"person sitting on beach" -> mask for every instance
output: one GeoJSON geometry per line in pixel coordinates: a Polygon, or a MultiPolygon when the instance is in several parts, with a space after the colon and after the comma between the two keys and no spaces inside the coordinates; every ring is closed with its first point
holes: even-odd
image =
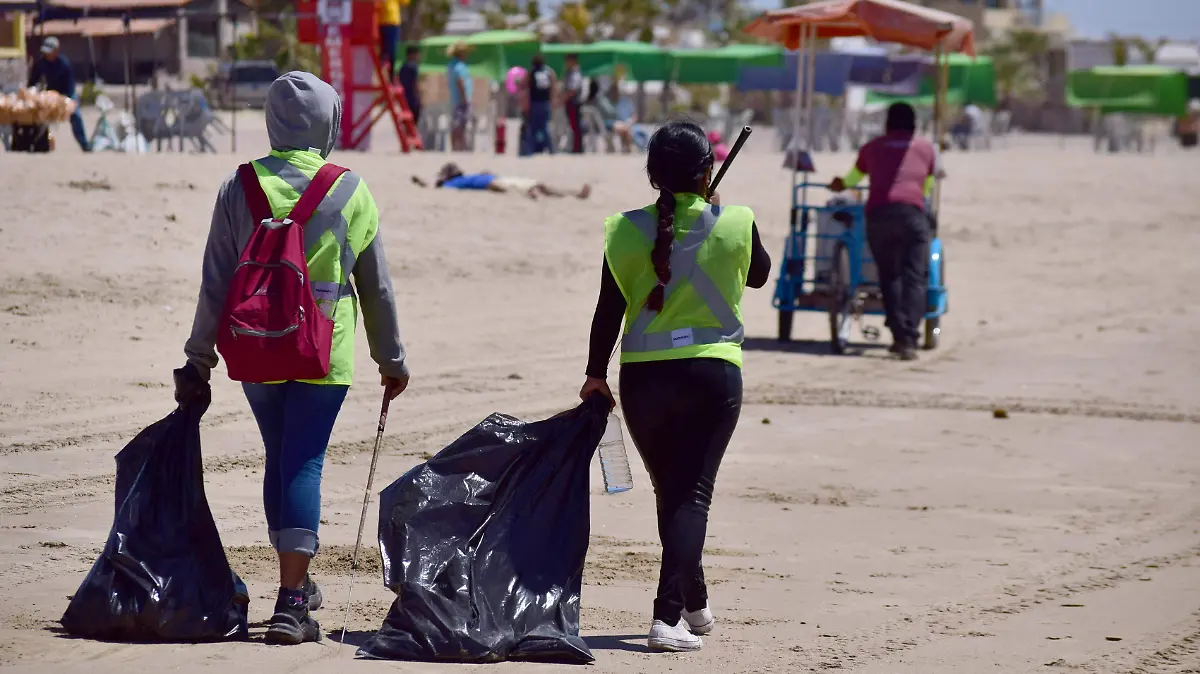
{"type": "Polygon", "coordinates": [[[589,86],[589,92],[586,105],[594,107],[599,114],[606,131],[613,133],[620,139],[622,150],[625,154],[631,152],[634,142],[632,133],[633,127],[632,121],[622,118],[612,98],[618,94],[618,89],[615,84],[611,86],[608,93],[602,94],[599,82],[593,79],[589,86]]]}
{"type": "Polygon", "coordinates": [[[1195,148],[1198,144],[1198,137],[1200,137],[1200,101],[1194,100],[1189,103],[1187,114],[1177,120],[1177,133],[1181,147],[1188,149],[1195,148]]]}
{"type": "MultiPolygon", "coordinates": [[[[586,184],[576,192],[554,188],[535,179],[510,176],[499,176],[487,171],[467,175],[456,163],[447,163],[440,170],[435,181],[435,187],[463,190],[484,190],[497,193],[520,192],[535,200],[540,196],[559,198],[572,194],[579,199],[587,199],[590,194],[590,186],[586,184]]],[[[418,176],[413,176],[411,181],[418,186],[425,187],[427,183],[418,176]]]]}
{"type": "Polygon", "coordinates": [[[960,150],[967,151],[971,148],[971,139],[982,130],[983,124],[982,110],[976,105],[972,103],[965,106],[959,119],[951,128],[951,136],[960,150]]]}

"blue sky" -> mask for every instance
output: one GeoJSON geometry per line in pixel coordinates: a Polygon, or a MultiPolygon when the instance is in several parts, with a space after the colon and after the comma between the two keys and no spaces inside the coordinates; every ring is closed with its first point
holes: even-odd
{"type": "Polygon", "coordinates": [[[1151,38],[1165,37],[1175,39],[1200,40],[1200,0],[1046,0],[1047,11],[1064,13],[1068,15],[1077,32],[1087,36],[1100,37],[1112,32],[1124,35],[1135,35],[1151,38]]]}

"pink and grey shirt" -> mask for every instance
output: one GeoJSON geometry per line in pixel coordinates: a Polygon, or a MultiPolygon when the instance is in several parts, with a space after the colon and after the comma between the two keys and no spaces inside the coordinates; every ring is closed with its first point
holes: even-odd
{"type": "Polygon", "coordinates": [[[925,199],[933,183],[933,179],[939,169],[937,152],[933,145],[925,139],[907,132],[891,132],[872,140],[861,148],[854,168],[845,180],[847,186],[854,187],[864,175],[869,177],[870,188],[865,211],[870,212],[890,204],[906,204],[925,209],[925,199]]]}

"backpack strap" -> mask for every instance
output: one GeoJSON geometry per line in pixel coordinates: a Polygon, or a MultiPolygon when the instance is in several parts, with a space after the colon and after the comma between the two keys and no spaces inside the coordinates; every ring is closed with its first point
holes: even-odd
{"type": "Polygon", "coordinates": [[[289,214],[288,219],[303,227],[313,214],[332,188],[335,183],[347,169],[330,163],[324,163],[316,173],[289,214]]]}
{"type": "Polygon", "coordinates": [[[247,162],[239,166],[237,171],[247,204],[256,224],[274,218],[267,196],[263,190],[257,175],[251,163],[247,162]]]}

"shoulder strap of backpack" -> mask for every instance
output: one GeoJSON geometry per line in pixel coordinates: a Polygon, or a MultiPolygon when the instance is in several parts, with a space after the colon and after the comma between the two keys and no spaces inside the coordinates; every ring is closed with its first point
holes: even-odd
{"type": "Polygon", "coordinates": [[[330,163],[325,163],[317,172],[290,213],[288,218],[303,227],[332,188],[337,179],[348,170],[330,163]]]}
{"type": "Polygon", "coordinates": [[[264,220],[272,219],[273,215],[269,202],[251,163],[244,163],[238,167],[239,178],[245,197],[246,201],[256,225],[264,220]]]}

